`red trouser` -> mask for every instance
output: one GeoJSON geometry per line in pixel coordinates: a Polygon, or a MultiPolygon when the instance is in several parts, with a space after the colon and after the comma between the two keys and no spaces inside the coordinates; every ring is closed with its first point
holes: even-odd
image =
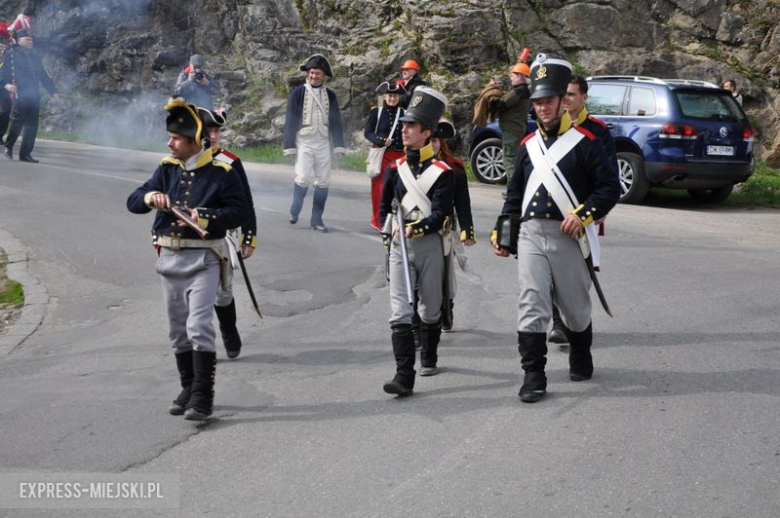
{"type": "Polygon", "coordinates": [[[385,173],[386,168],[394,161],[405,156],[403,151],[388,149],[383,155],[380,175],[371,180],[371,191],[372,209],[371,226],[380,231],[383,224],[379,218],[379,212],[382,190],[384,185],[385,173]]]}

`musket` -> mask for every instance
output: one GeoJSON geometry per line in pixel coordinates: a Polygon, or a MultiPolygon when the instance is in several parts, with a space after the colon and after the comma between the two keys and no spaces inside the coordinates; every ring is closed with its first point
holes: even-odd
{"type": "Polygon", "coordinates": [[[238,259],[251,301],[253,305],[255,310],[261,319],[263,318],[250,281],[247,270],[245,266],[244,260],[240,251],[237,251],[237,255],[238,259]]]}
{"type": "Polygon", "coordinates": [[[406,286],[407,300],[410,305],[414,305],[414,292],[411,281],[411,273],[407,245],[407,239],[405,229],[403,222],[403,210],[399,202],[396,213],[396,217],[398,226],[399,239],[404,270],[404,274],[406,286]]]}
{"type": "Polygon", "coordinates": [[[176,217],[176,218],[185,223],[187,227],[191,229],[197,233],[201,239],[205,239],[209,236],[209,232],[203,228],[198,224],[197,220],[193,219],[188,211],[177,206],[173,206],[170,210],[176,217]]]}

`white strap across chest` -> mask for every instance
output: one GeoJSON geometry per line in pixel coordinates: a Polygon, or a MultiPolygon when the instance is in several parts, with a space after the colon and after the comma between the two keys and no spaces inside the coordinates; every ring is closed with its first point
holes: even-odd
{"type": "Polygon", "coordinates": [[[401,164],[399,159],[396,164],[401,179],[407,191],[401,203],[405,216],[415,209],[420,210],[425,217],[430,216],[432,211],[431,202],[427,195],[427,193],[445,170],[435,164],[431,164],[418,178],[415,178],[406,160],[401,164]]]}
{"type": "MultiPolygon", "coordinates": [[[[522,207],[522,215],[526,212],[528,206],[540,186],[544,185],[557,207],[564,216],[571,213],[579,204],[577,198],[565,177],[557,165],[586,136],[571,128],[560,137],[556,141],[549,149],[546,147],[539,131],[525,145],[534,168],[526,185],[522,207]]],[[[598,266],[600,262],[600,251],[596,226],[590,225],[585,227],[585,232],[579,240],[580,249],[585,258],[592,254],[594,266],[598,266]]]]}

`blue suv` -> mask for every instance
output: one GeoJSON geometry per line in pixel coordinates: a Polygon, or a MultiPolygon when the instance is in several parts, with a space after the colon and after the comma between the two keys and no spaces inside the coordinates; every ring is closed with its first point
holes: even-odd
{"type": "MultiPolygon", "coordinates": [[[[755,133],[741,107],[729,92],[707,82],[634,76],[598,76],[586,78],[589,84],[587,110],[607,124],[615,141],[618,158],[622,203],[639,203],[652,185],[687,190],[693,199],[705,202],[719,202],[727,199],[735,184],[748,180],[754,170],[753,141],[755,133]]],[[[488,183],[497,183],[506,179],[501,158],[501,133],[495,122],[485,128],[473,128],[469,156],[472,169],[479,179],[488,183]]]]}

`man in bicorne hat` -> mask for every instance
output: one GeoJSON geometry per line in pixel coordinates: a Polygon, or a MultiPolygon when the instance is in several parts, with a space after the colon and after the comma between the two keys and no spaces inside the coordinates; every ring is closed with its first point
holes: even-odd
{"type": "Polygon", "coordinates": [[[324,56],[315,54],[300,66],[300,70],[306,72],[307,76],[304,84],[292,90],[288,100],[284,132],[284,155],[295,157],[295,174],[293,198],[289,218],[290,224],[296,224],[310,184],[314,188],[311,227],[318,232],[326,232],[327,228],[323,221],[323,214],[327,198],[331,174],[332,158],[340,159],[345,153],[342,124],[337,97],[333,91],[324,86],[325,77],[333,77],[331,66],[324,56]]]}
{"type": "MultiPolygon", "coordinates": [[[[590,288],[592,283],[587,258],[598,266],[598,241],[593,222],[605,216],[619,200],[620,188],[617,173],[609,164],[603,146],[592,133],[581,127],[574,126],[563,102],[571,74],[571,66],[567,61],[539,55],[531,68],[531,101],[537,114],[539,129],[523,138],[502,213],[519,215],[521,223],[517,247],[520,289],[518,319],[518,347],[525,376],[519,395],[522,402],[536,402],[546,394],[547,379],[545,372],[547,345],[546,331],[551,317],[553,302],[559,306],[569,339],[569,376],[572,381],[583,381],[591,378],[594,370],[591,353],[592,336],[590,288]]],[[[490,239],[496,256],[508,257],[509,250],[499,247],[495,230],[490,239]]]]}
{"type": "Polygon", "coordinates": [[[211,150],[204,148],[205,129],[195,107],[178,98],[171,100],[164,108],[169,112],[166,120],[171,156],[164,158],[151,177],[128,197],[127,206],[132,213],[143,214],[156,210],[152,231],[154,245],[159,255],[156,268],[161,277],[169,324],[169,338],[173,348],[182,388],[169,410],[172,415],[184,415],[187,420],[204,421],[212,414],[216,365],[215,329],[213,323],[213,312],[220,280],[220,265],[223,254],[223,239],[229,229],[236,228],[245,221],[248,207],[239,178],[228,164],[214,159],[211,150]],[[175,215],[171,208],[178,208],[189,216],[186,223],[175,215]],[[203,230],[209,233],[202,238],[203,230]]]}
{"type": "Polygon", "coordinates": [[[403,229],[395,226],[390,244],[389,276],[390,280],[391,313],[390,320],[392,344],[396,362],[396,373],[393,379],[384,384],[384,392],[401,396],[412,396],[415,380],[415,347],[412,329],[414,306],[409,302],[399,235],[402,231],[408,239],[408,254],[412,292],[417,286],[419,296],[418,313],[421,320],[420,330],[421,348],[421,376],[431,376],[437,373],[437,350],[441,334],[441,314],[444,262],[442,237],[440,232],[453,209],[453,183],[450,167],[435,158],[431,140],[448,102],[443,94],[426,86],[416,88],[405,115],[400,119],[403,123],[402,135],[406,156],[395,161],[385,172],[386,178],[380,208],[380,217],[384,220],[392,212],[394,199],[397,211],[402,211],[403,229]]]}
{"type": "Polygon", "coordinates": [[[236,228],[229,230],[225,239],[223,274],[215,305],[215,311],[218,318],[220,331],[228,358],[235,359],[241,354],[242,342],[237,327],[237,317],[235,300],[233,294],[233,272],[239,267],[237,253],[241,254],[243,259],[248,259],[252,256],[257,245],[257,225],[253,199],[247,176],[240,158],[226,149],[220,147],[220,130],[226,122],[225,112],[198,107],[198,113],[208,134],[212,154],[214,159],[228,164],[238,176],[248,205],[245,217],[241,224],[241,235],[236,228]]]}

